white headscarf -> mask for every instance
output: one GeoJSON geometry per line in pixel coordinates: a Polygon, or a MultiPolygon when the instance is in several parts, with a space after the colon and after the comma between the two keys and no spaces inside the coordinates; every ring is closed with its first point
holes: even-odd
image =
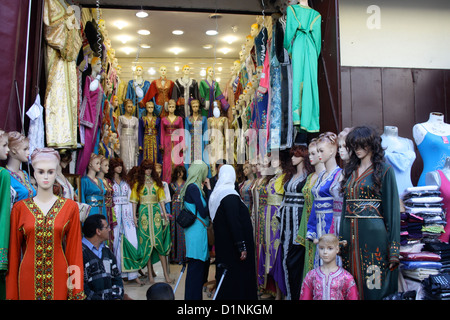
{"type": "Polygon", "coordinates": [[[220,167],[219,176],[218,180],[209,199],[209,211],[211,219],[214,220],[216,213],[222,199],[228,195],[233,194],[240,196],[235,189],[235,185],[236,175],[234,168],[230,165],[224,165],[220,167]]]}

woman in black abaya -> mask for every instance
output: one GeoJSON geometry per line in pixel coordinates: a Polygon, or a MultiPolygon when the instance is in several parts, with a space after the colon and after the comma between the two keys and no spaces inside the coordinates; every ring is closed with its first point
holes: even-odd
{"type": "Polygon", "coordinates": [[[219,289],[216,300],[257,300],[257,294],[255,260],[255,249],[253,237],[253,231],[250,216],[248,209],[239,196],[235,189],[235,184],[236,174],[234,168],[230,165],[223,165],[220,169],[219,174],[219,178],[209,200],[209,205],[210,215],[213,222],[215,238],[216,266],[216,280],[218,286],[225,267],[227,270],[224,279],[219,289]]]}

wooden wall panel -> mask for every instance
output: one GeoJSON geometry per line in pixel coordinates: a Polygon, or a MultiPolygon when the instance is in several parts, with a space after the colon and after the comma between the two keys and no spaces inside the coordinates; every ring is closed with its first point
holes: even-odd
{"type": "Polygon", "coordinates": [[[351,68],[347,67],[341,67],[341,99],[342,121],[342,127],[341,129],[352,126],[352,115],[351,111],[352,107],[351,99],[352,101],[351,86],[351,68]]]}

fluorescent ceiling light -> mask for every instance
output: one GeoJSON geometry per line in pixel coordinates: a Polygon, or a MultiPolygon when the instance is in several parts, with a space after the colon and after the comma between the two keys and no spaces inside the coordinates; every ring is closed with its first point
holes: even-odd
{"type": "Polygon", "coordinates": [[[175,68],[174,68],[177,73],[180,69],[180,67],[179,66],[175,66],[175,68]]]}
{"type": "Polygon", "coordinates": [[[222,67],[218,67],[218,71],[221,72],[223,70],[222,67]]]}
{"type": "Polygon", "coordinates": [[[146,49],[151,48],[151,46],[147,44],[141,44],[140,47],[146,49]]]}
{"type": "Polygon", "coordinates": [[[206,49],[211,49],[214,47],[212,45],[208,44],[207,45],[203,45],[203,48],[206,49]]]}
{"type": "Polygon", "coordinates": [[[144,18],[148,16],[148,13],[147,13],[142,10],[140,12],[139,10],[136,14],[136,16],[140,18],[144,18]]]}
{"type": "Polygon", "coordinates": [[[117,21],[114,23],[114,27],[115,26],[120,30],[122,30],[126,25],[127,27],[128,23],[124,21],[117,21]]]}
{"type": "Polygon", "coordinates": [[[175,35],[180,35],[184,34],[184,31],[180,30],[175,30],[171,32],[175,35]]]}
{"type": "Polygon", "coordinates": [[[177,55],[184,50],[180,48],[171,48],[170,51],[176,55],[177,55]]]}
{"type": "Polygon", "coordinates": [[[200,76],[204,76],[202,77],[206,76],[206,70],[204,69],[203,68],[200,72],[200,76]]]}
{"type": "Polygon", "coordinates": [[[119,39],[123,44],[127,43],[130,39],[130,36],[126,35],[120,35],[122,36],[118,36],[117,39],[119,39]]]}
{"type": "Polygon", "coordinates": [[[138,34],[143,35],[149,35],[150,33],[150,31],[148,30],[142,30],[144,29],[140,30],[139,29],[138,34]]]}
{"type": "Polygon", "coordinates": [[[237,40],[238,39],[234,36],[226,36],[228,37],[224,37],[223,40],[229,44],[231,44],[237,40]]]}
{"type": "Polygon", "coordinates": [[[212,36],[219,34],[218,33],[218,31],[214,30],[210,30],[206,31],[206,34],[212,36]]]}

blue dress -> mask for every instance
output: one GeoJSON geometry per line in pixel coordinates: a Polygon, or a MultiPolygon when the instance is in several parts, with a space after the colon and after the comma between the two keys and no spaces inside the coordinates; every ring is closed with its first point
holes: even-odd
{"type": "MultiPolygon", "coordinates": [[[[138,104],[143,98],[145,96],[151,85],[149,81],[145,80],[143,84],[138,86],[143,90],[143,96],[139,98],[136,93],[135,85],[134,84],[134,80],[129,80],[126,95],[126,99],[130,99],[134,102],[133,103],[134,106],[138,106],[138,104]]],[[[141,118],[146,109],[143,107],[144,108],[138,107],[139,111],[137,115],[138,118],[141,118]]],[[[124,105],[121,106],[122,114],[125,114],[124,105]]]]}
{"type": "Polygon", "coordinates": [[[21,177],[16,173],[11,171],[8,169],[9,172],[11,177],[11,188],[14,189],[15,193],[15,197],[13,201],[15,203],[21,200],[36,196],[36,192],[35,188],[31,184],[29,176],[27,172],[23,170],[21,170],[22,173],[25,178],[24,182],[21,177]]]}
{"type": "Polygon", "coordinates": [[[427,132],[422,142],[417,146],[421,156],[423,160],[423,170],[418,182],[418,186],[426,186],[425,177],[427,173],[443,168],[446,161],[447,157],[450,157],[450,136],[441,136],[437,135],[427,132]]]}
{"type": "Polygon", "coordinates": [[[81,183],[80,202],[85,203],[91,206],[90,213],[89,211],[89,216],[95,214],[102,214],[106,217],[105,197],[106,190],[101,179],[96,178],[99,184],[98,186],[90,177],[86,175],[81,178],[81,183]]]}
{"type": "MultiPolygon", "coordinates": [[[[326,178],[325,174],[327,173],[325,170],[320,173],[315,185],[312,189],[312,193],[314,197],[313,204],[307,226],[307,231],[306,238],[311,240],[318,239],[324,234],[330,233],[333,221],[333,203],[334,199],[331,190],[331,186],[336,177],[336,175],[340,173],[342,169],[338,165],[326,178]]],[[[319,266],[318,250],[316,250],[316,256],[314,262],[315,267],[319,266]]]]}

